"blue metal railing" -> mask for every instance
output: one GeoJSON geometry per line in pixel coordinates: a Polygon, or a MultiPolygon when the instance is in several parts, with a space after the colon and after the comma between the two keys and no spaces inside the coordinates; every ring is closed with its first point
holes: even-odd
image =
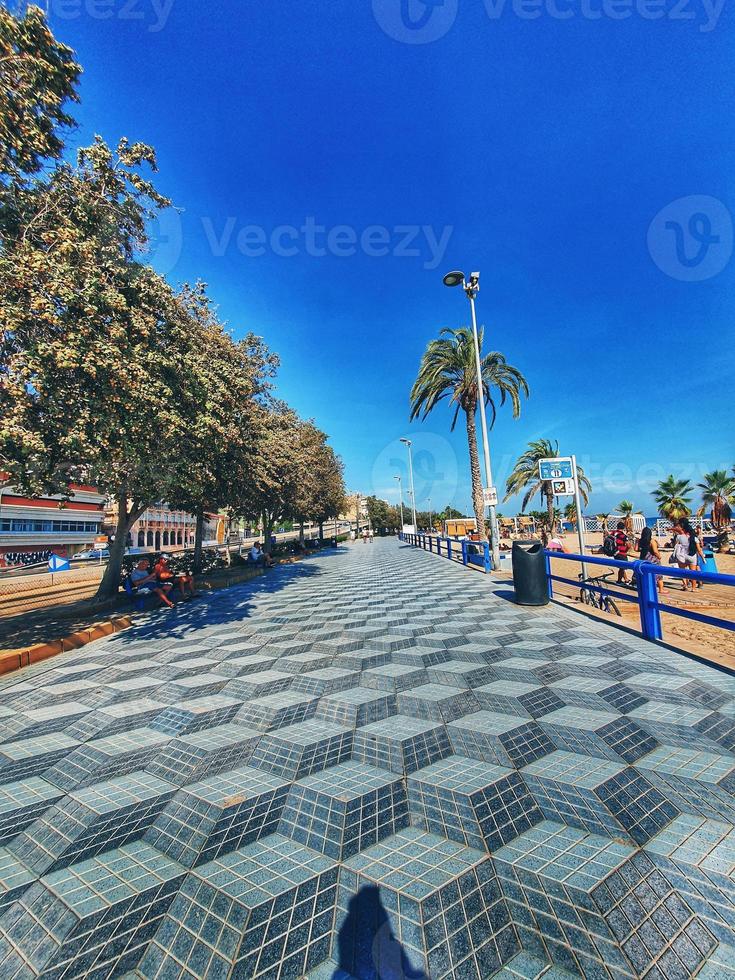
{"type": "Polygon", "coordinates": [[[466,566],[471,565],[478,566],[486,573],[492,571],[492,560],[488,542],[475,542],[425,534],[417,534],[400,532],[399,539],[415,547],[419,547],[441,556],[460,562],[466,566]]]}
{"type": "Polygon", "coordinates": [[[660,601],[655,580],[663,576],[700,581],[704,584],[735,587],[735,576],[722,573],[702,572],[638,561],[631,562],[545,550],[546,568],[549,596],[553,598],[553,582],[562,582],[582,589],[582,581],[578,578],[574,580],[551,574],[551,558],[624,569],[635,573],[638,593],[611,592],[608,586],[600,586],[590,583],[583,585],[586,590],[611,594],[617,599],[638,603],[642,635],[648,639],[660,641],[663,637],[661,611],[708,625],[735,632],[735,622],[670,605],[660,601]]]}
{"type": "MultiPolygon", "coordinates": [[[[583,587],[588,591],[613,595],[615,599],[638,604],[642,635],[648,639],[663,640],[661,612],[735,632],[735,622],[661,602],[657,590],[656,579],[665,575],[679,579],[691,579],[705,584],[735,587],[735,575],[695,571],[637,561],[632,562],[546,550],[545,557],[549,597],[553,599],[553,582],[560,582],[582,589],[581,578],[571,579],[551,573],[551,559],[555,559],[628,570],[636,575],[637,592],[631,593],[611,589],[609,585],[586,582],[583,587]]],[[[401,532],[398,538],[404,542],[458,562],[479,567],[486,573],[493,571],[489,543],[468,541],[430,535],[401,532]]]]}

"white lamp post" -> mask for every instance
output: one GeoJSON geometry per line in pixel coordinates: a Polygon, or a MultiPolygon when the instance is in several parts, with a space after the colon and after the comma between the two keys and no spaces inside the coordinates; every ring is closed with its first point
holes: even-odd
{"type": "MultiPolygon", "coordinates": [[[[475,299],[479,289],[479,272],[475,272],[470,275],[469,284],[465,279],[464,273],[460,271],[452,271],[444,276],[443,281],[445,285],[449,287],[462,286],[470,301],[475,352],[477,382],[481,421],[486,481],[487,488],[491,488],[493,484],[492,472],[482,377],[482,371],[475,305],[475,299]]],[[[492,556],[494,569],[498,571],[500,564],[499,539],[497,518],[495,505],[489,505],[492,556]]]]}
{"type": "Polygon", "coordinates": [[[401,531],[403,531],[404,521],[403,498],[402,493],[402,479],[400,475],[397,475],[393,478],[398,481],[399,490],[400,510],[401,527],[401,531]]]}
{"type": "Polygon", "coordinates": [[[413,519],[414,533],[418,533],[414,486],[412,459],[412,441],[406,438],[401,438],[400,441],[406,445],[408,451],[409,473],[410,490],[412,506],[412,515],[413,519]]]}

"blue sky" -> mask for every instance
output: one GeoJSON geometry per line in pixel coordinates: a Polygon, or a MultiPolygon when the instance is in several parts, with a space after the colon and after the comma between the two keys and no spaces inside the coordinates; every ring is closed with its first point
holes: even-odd
{"type": "Polygon", "coordinates": [[[84,68],[75,146],[99,132],[111,142],[121,135],[155,144],[160,164],[159,186],[182,211],[163,223],[153,262],[175,282],[203,278],[235,333],[255,330],[281,355],[280,394],[327,431],[344,459],[349,486],[395,499],[394,474],[406,470],[400,435],[416,440],[419,501],[470,507],[464,427],[449,433],[450,411],[440,407],[425,424],[408,424],[408,394],[424,345],[443,327],[467,323],[468,304],[461,292],[442,287],[442,273],[451,268],[482,271],[477,315],[488,331],[487,343],[524,371],[533,392],[517,422],[503,410],[490,439],[498,485],[530,438],[553,437],[590,470],[595,488],[590,510],[609,508],[624,496],[652,514],[648,489],[667,472],[697,478],[705,470],[734,463],[732,384],[735,351],[732,309],[733,134],[732,8],[706,0],[492,0],[472,4],[448,0],[427,9],[421,0],[367,0],[353,4],[172,0],[50,0],[52,27],[77,52],[84,68]]]}

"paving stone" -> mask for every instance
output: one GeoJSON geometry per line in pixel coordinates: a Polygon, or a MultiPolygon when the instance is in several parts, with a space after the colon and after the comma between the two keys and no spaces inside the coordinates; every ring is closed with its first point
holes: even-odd
{"type": "Polygon", "coordinates": [[[494,865],[525,948],[544,953],[561,967],[581,976],[605,976],[605,967],[615,976],[646,976],[650,967],[669,956],[673,977],[689,958],[687,977],[693,974],[716,944],[713,937],[646,854],[606,837],[548,821],[539,824],[494,854],[494,865]],[[687,933],[696,925],[702,932],[704,949],[692,949],[687,933]]]}
{"type": "Polygon", "coordinates": [[[451,748],[444,725],[399,715],[356,729],[352,756],[359,761],[403,775],[410,773],[450,754],[451,748]]]}
{"type": "Polygon", "coordinates": [[[536,801],[547,818],[597,833],[606,833],[612,836],[629,836],[638,844],[643,844],[674,819],[679,811],[632,766],[558,750],[527,765],[521,771],[536,801]]]}
{"type": "Polygon", "coordinates": [[[632,763],[656,748],[659,744],[652,735],[629,718],[612,711],[597,711],[575,707],[564,707],[543,716],[539,721],[540,726],[557,748],[589,755],[632,763]]]}
{"type": "Polygon", "coordinates": [[[140,964],[140,974],[153,980],[169,976],[212,977],[223,976],[262,977],[269,976],[298,977],[328,957],[334,917],[338,865],[333,860],[276,834],[199,866],[188,874],[140,964]]]}
{"type": "Polygon", "coordinates": [[[131,629],[0,679],[0,972],[1,980],[151,980],[256,977],[260,980],[351,980],[355,979],[512,980],[724,978],[735,975],[735,679],[558,606],[523,610],[495,594],[495,580],[387,539],[316,555],[180,607],[175,618],[155,612],[139,617],[131,629]]]}
{"type": "Polygon", "coordinates": [[[498,765],[519,768],[554,751],[555,746],[539,724],[527,718],[482,710],[451,722],[446,727],[448,736],[455,753],[498,765]]]}
{"type": "Polygon", "coordinates": [[[298,780],[291,788],[278,831],[298,842],[336,859],[343,860],[408,826],[409,818],[406,791],[403,781],[393,773],[351,761],[298,780]]]}
{"type": "Polygon", "coordinates": [[[48,809],[9,845],[8,850],[39,875],[44,875],[140,838],[174,794],[176,787],[165,781],[142,771],[118,777],[69,794],[60,802],[48,809]]]}
{"type": "Polygon", "coordinates": [[[429,833],[408,828],[345,861],[340,876],[333,956],[337,953],[339,965],[354,976],[489,977],[519,950],[517,935],[510,922],[508,909],[488,855],[429,833]]]}
{"type": "Polygon", "coordinates": [[[187,868],[206,862],[276,832],[289,788],[290,782],[248,765],[206,778],[179,791],[146,831],[143,839],[187,868]]]}
{"type": "Polygon", "coordinates": [[[543,819],[541,812],[517,771],[454,755],[438,761],[409,775],[407,782],[412,825],[481,850],[494,851],[543,819]]]}

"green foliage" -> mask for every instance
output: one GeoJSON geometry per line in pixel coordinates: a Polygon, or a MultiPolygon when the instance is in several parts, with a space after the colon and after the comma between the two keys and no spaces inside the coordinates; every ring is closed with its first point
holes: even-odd
{"type": "MultiPolygon", "coordinates": [[[[454,430],[460,410],[465,413],[471,475],[473,504],[478,530],[484,536],[484,508],[482,500],[482,484],[476,435],[475,416],[480,396],[478,384],[473,332],[468,326],[457,329],[443,328],[439,337],[429,343],[422,357],[418,374],[411,391],[411,420],[418,418],[425,419],[440,402],[448,399],[455,409],[450,429],[454,430]]],[[[514,419],[520,417],[521,397],[530,395],[526,379],[518,369],[509,364],[501,352],[490,352],[481,358],[482,396],[490,411],[490,427],[495,423],[498,404],[503,405],[509,399],[512,406],[514,419]]],[[[480,330],[479,341],[481,350],[483,335],[480,330]]]]}
{"type": "Polygon", "coordinates": [[[62,131],[72,126],[74,121],[64,107],[68,101],[78,101],[76,88],[81,70],[70,49],[56,40],[48,28],[44,15],[38,7],[30,7],[21,19],[0,5],[0,187],[5,191],[24,182],[26,177],[37,173],[47,160],[59,158],[63,148],[62,131]]]}
{"type": "Polygon", "coordinates": [[[202,283],[177,292],[139,258],[148,245],[147,225],[169,203],[152,182],[156,164],[154,148],[122,138],[113,150],[100,138],[78,152],[76,162],[62,161],[63,131],[72,123],[64,104],[73,98],[80,69],[69,50],[54,40],[39,10],[32,8],[22,21],[0,8],[0,471],[27,494],[68,493],[69,482],[92,483],[114,500],[119,516],[109,561],[98,595],[107,596],[117,589],[127,531],[144,509],[158,499],[197,513],[199,552],[204,509],[263,515],[267,532],[276,517],[321,518],[340,511],[344,494],[341,462],[325,444],[326,436],[269,395],[278,361],[259,337],[250,334],[236,343],[219,321],[202,283]]]}
{"type": "Polygon", "coordinates": [[[729,477],[725,470],[716,470],[704,474],[702,482],[697,485],[698,489],[702,491],[702,505],[698,511],[698,516],[703,516],[709,508],[713,525],[718,529],[728,525],[732,516],[732,506],[735,502],[735,475],[729,477]]]}
{"type": "Polygon", "coordinates": [[[373,528],[376,532],[382,529],[394,531],[401,527],[400,516],[400,509],[379,498],[371,496],[366,499],[366,503],[369,519],[373,528]]]}
{"type": "Polygon", "coordinates": [[[691,496],[693,489],[689,481],[682,479],[677,479],[671,474],[664,480],[659,482],[657,488],[654,492],[654,497],[660,512],[664,517],[674,520],[691,515],[691,496]]]}
{"type": "MultiPolygon", "coordinates": [[[[539,474],[539,461],[546,458],[552,458],[560,456],[558,442],[545,439],[529,442],[527,450],[519,457],[506,483],[506,501],[515,494],[523,493],[521,511],[525,512],[527,505],[535,494],[539,493],[546,505],[545,524],[552,530],[557,519],[551,481],[541,481],[539,474]]],[[[582,468],[578,464],[577,471],[581,499],[587,505],[591,489],[591,485],[582,468]]]]}

